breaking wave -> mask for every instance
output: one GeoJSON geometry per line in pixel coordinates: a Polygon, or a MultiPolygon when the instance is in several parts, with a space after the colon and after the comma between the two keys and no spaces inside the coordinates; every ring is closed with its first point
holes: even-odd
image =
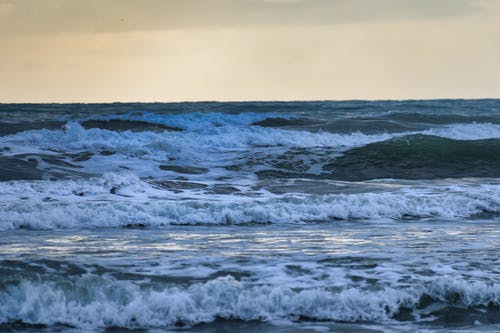
{"type": "Polygon", "coordinates": [[[74,280],[58,279],[52,282],[26,279],[3,284],[0,290],[0,323],[7,324],[14,322],[42,325],[65,325],[78,328],[95,328],[118,327],[135,329],[183,326],[211,322],[219,318],[230,319],[270,321],[275,320],[322,320],[354,322],[359,321],[381,321],[397,319],[401,313],[410,311],[414,320],[434,316],[447,308],[488,309],[492,312],[497,311],[500,304],[500,285],[460,280],[440,279],[430,283],[408,287],[388,287],[377,290],[344,289],[332,290],[323,288],[298,290],[286,287],[246,284],[228,276],[188,286],[148,286],[88,274],[74,280]]]}
{"type": "Polygon", "coordinates": [[[210,195],[204,192],[195,190],[184,193],[166,192],[133,176],[124,176],[109,174],[104,177],[85,181],[59,181],[56,185],[49,181],[21,182],[8,182],[3,184],[0,190],[3,202],[0,206],[0,230],[24,228],[32,229],[126,227],[155,227],[179,224],[229,224],[274,223],[282,224],[316,222],[329,222],[337,220],[426,218],[439,217],[443,218],[468,217],[484,214],[496,214],[500,212],[500,185],[472,185],[428,186],[424,188],[408,187],[397,190],[374,193],[311,195],[299,194],[254,196],[210,195]]]}

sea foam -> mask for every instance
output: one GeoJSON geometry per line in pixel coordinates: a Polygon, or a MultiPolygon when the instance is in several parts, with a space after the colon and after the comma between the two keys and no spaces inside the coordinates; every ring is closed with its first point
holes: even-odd
{"type": "Polygon", "coordinates": [[[500,213],[500,185],[493,184],[452,186],[405,187],[400,189],[378,193],[363,193],[316,195],[296,194],[274,195],[264,192],[259,196],[211,195],[200,191],[189,191],[183,194],[164,191],[129,174],[122,175],[108,174],[103,177],[89,180],[49,182],[51,181],[13,182],[2,183],[0,187],[0,196],[3,202],[0,206],[0,229],[35,228],[35,229],[121,227],[145,226],[154,227],[176,224],[227,224],[276,223],[280,224],[335,221],[335,220],[423,218],[438,217],[442,218],[469,217],[483,213],[500,213]]]}
{"type": "Polygon", "coordinates": [[[68,122],[62,130],[32,130],[0,138],[0,144],[13,148],[12,154],[26,151],[22,147],[28,146],[33,153],[36,149],[53,150],[76,151],[88,150],[96,152],[108,150],[134,157],[164,159],[171,157],[195,159],[200,152],[249,149],[257,147],[297,147],[302,148],[321,147],[340,148],[347,149],[402,136],[418,134],[433,135],[458,140],[473,140],[493,138],[500,138],[500,125],[488,124],[455,124],[437,127],[425,131],[415,132],[368,134],[357,132],[346,134],[339,134],[327,132],[313,132],[257,127],[259,126],[237,126],[231,123],[229,125],[197,127],[184,132],[117,132],[94,128],[85,130],[78,122],[68,122]]]}
{"type": "Polygon", "coordinates": [[[406,287],[389,287],[379,290],[346,289],[332,290],[321,288],[295,290],[284,286],[250,285],[239,281],[230,276],[222,277],[203,283],[196,283],[187,287],[177,286],[154,287],[88,274],[72,280],[39,281],[25,280],[5,285],[0,289],[0,323],[18,322],[49,325],[60,324],[89,329],[112,327],[137,328],[149,328],[191,325],[213,321],[218,318],[268,321],[285,319],[294,320],[307,318],[311,320],[360,321],[390,321],[403,309],[411,309],[418,318],[419,310],[427,310],[419,304],[423,297],[427,298],[426,303],[431,303],[442,308],[448,306],[466,307],[499,306],[500,285],[460,280],[438,279],[433,282],[406,287]]]}

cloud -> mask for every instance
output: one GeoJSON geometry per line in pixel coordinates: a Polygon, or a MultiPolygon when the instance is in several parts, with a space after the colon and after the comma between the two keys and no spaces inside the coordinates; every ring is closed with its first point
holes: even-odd
{"type": "Polygon", "coordinates": [[[464,16],[480,11],[479,0],[307,0],[129,0],[53,0],[49,1],[27,0],[0,0],[0,12],[2,16],[0,23],[0,33],[13,35],[22,34],[72,33],[76,32],[93,33],[147,30],[160,30],[193,28],[256,26],[277,25],[327,25],[356,22],[412,19],[433,19],[454,16],[464,16]]]}

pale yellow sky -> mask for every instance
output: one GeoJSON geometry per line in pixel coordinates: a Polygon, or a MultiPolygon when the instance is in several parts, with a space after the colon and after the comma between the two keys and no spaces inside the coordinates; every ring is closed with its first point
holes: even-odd
{"type": "Polygon", "coordinates": [[[229,100],[394,99],[500,97],[500,0],[45,0],[0,0],[0,102],[86,102],[139,101],[229,100]]]}

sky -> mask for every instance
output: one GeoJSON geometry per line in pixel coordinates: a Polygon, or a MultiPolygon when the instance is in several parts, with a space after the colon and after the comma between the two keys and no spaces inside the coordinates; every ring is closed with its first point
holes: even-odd
{"type": "Polygon", "coordinates": [[[158,102],[181,101],[400,99],[466,98],[500,98],[500,0],[45,0],[0,0],[0,102],[158,102]]]}

